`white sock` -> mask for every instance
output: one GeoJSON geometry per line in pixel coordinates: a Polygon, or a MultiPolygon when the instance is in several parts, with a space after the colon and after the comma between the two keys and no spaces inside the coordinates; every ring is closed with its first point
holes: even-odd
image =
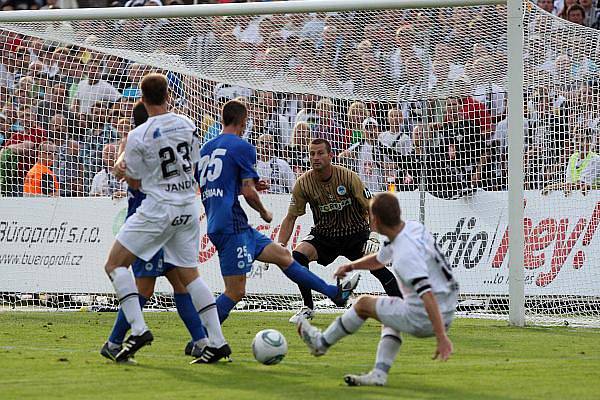
{"type": "Polygon", "coordinates": [[[144,320],[141,307],[139,301],[139,297],[133,274],[125,267],[118,267],[110,273],[111,280],[122,309],[127,320],[131,326],[131,334],[138,336],[144,333],[148,328],[144,320]]]}
{"type": "Polygon", "coordinates": [[[342,316],[337,318],[325,331],[323,334],[324,345],[327,347],[331,346],[342,338],[357,331],[361,327],[365,320],[358,316],[357,312],[355,311],[354,307],[349,308],[342,316]]]}
{"type": "Polygon", "coordinates": [[[402,340],[399,332],[389,327],[383,327],[382,329],[381,338],[378,345],[374,370],[381,373],[387,375],[400,349],[402,342],[402,340]]]}
{"type": "Polygon", "coordinates": [[[200,316],[202,323],[207,329],[210,345],[214,347],[221,347],[226,342],[222,332],[220,323],[213,294],[208,287],[199,276],[186,287],[192,299],[194,305],[200,316]]]}

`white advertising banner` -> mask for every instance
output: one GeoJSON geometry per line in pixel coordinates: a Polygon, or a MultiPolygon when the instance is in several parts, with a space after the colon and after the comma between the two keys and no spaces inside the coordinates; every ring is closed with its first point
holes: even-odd
{"type": "MultiPolygon", "coordinates": [[[[112,293],[112,287],[103,270],[103,265],[115,235],[124,220],[127,204],[126,199],[114,200],[106,198],[0,198],[0,292],[21,292],[112,293]]],[[[600,194],[596,192],[583,196],[577,192],[566,198],[561,192],[542,197],[538,192],[527,192],[525,203],[525,274],[526,294],[600,296],[600,194]]],[[[474,196],[456,200],[441,200],[427,195],[425,205],[426,225],[434,234],[453,267],[463,293],[482,294],[508,294],[508,269],[507,194],[502,192],[479,192],[474,196]]],[[[257,263],[249,274],[247,293],[296,294],[298,289],[274,265],[267,268],[261,263],[257,263]]],[[[206,226],[202,217],[202,232],[200,248],[201,273],[215,292],[223,289],[217,255],[205,232],[206,226]]],[[[271,225],[262,223],[254,211],[246,209],[252,224],[266,235],[276,239],[280,224],[287,210],[288,195],[266,195],[262,198],[274,211],[274,221],[271,225]]],[[[397,193],[406,219],[419,219],[419,194],[415,192],[397,193]]],[[[306,215],[298,219],[292,238],[293,245],[307,235],[312,224],[309,210],[306,215]]],[[[381,292],[380,283],[364,272],[358,292],[381,292]]],[[[333,267],[310,266],[312,270],[332,282],[333,267]]],[[[168,284],[161,278],[157,291],[170,292],[168,284]]],[[[335,264],[344,261],[340,257],[335,264]]]]}

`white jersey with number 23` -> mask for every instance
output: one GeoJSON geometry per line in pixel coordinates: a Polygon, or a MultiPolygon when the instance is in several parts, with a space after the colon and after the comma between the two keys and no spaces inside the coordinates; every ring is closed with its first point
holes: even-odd
{"type": "Polygon", "coordinates": [[[194,165],[198,162],[199,152],[199,142],[196,135],[197,129],[194,123],[187,117],[169,112],[148,118],[146,122],[133,130],[129,133],[125,150],[126,174],[131,178],[141,180],[141,190],[152,200],[160,203],[178,206],[193,203],[196,198],[196,183],[194,177],[194,165]]]}

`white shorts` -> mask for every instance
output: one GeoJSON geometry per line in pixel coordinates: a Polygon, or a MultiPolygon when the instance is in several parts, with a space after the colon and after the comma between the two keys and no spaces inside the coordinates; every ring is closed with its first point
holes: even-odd
{"type": "Polygon", "coordinates": [[[116,236],[116,240],[141,260],[149,260],[162,248],[164,252],[164,262],[169,263],[177,267],[187,267],[194,268],[198,266],[198,261],[200,242],[199,205],[195,203],[183,206],[174,206],[151,201],[147,198],[131,217],[127,219],[116,236]]]}
{"type": "MultiPolygon", "coordinates": [[[[410,334],[416,337],[429,337],[434,335],[433,327],[423,304],[418,305],[409,303],[398,297],[389,297],[383,296],[378,298],[376,305],[376,311],[377,315],[384,326],[392,328],[398,331],[410,334]]],[[[454,308],[450,311],[442,312],[442,318],[447,330],[448,330],[453,319],[454,315],[454,308]]]]}

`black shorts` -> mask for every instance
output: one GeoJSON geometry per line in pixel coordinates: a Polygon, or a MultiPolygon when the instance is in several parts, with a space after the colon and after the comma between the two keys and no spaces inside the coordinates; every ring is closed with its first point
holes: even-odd
{"type": "Polygon", "coordinates": [[[368,231],[361,232],[351,235],[333,238],[324,236],[314,232],[311,230],[310,234],[301,241],[306,242],[314,246],[317,252],[318,257],[317,262],[325,267],[330,264],[339,256],[343,256],[352,261],[361,258],[364,254],[364,245],[369,238],[370,232],[368,231]]]}

